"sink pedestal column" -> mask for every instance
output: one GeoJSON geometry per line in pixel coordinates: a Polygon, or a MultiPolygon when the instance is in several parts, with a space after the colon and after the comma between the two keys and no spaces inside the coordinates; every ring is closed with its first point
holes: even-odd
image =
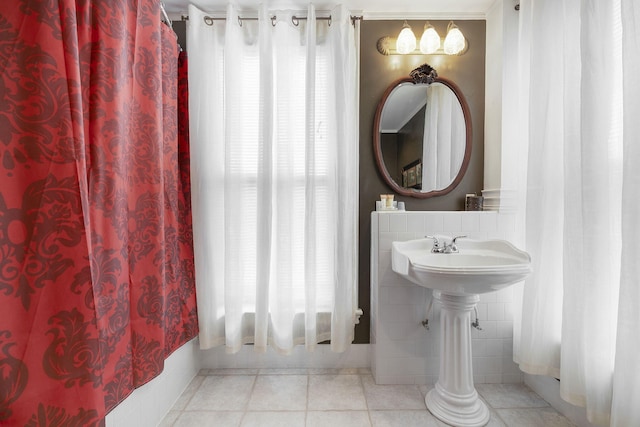
{"type": "Polygon", "coordinates": [[[471,295],[463,296],[447,294],[434,289],[433,296],[441,305],[441,312],[440,365],[439,378],[434,389],[430,390],[425,399],[426,406],[432,414],[445,423],[456,426],[473,427],[478,427],[486,425],[490,418],[490,412],[484,403],[479,398],[473,383],[473,376],[471,350],[471,312],[479,299],[479,295],[471,295]]]}

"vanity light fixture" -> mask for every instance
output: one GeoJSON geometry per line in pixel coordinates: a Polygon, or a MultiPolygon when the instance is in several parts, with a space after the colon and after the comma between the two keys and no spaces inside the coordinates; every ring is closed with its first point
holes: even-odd
{"type": "Polygon", "coordinates": [[[456,55],[463,51],[466,45],[466,41],[464,36],[458,27],[451,20],[448,25],[446,37],[444,41],[444,52],[449,55],[456,55]]]}
{"type": "Polygon", "coordinates": [[[416,48],[418,43],[414,34],[409,24],[405,20],[401,31],[397,38],[386,36],[381,37],[377,42],[376,46],[379,53],[386,56],[391,55],[423,54],[426,55],[463,55],[467,51],[469,46],[467,41],[463,34],[456,24],[451,20],[448,25],[446,37],[442,39],[432,24],[428,20],[424,26],[424,30],[419,42],[419,49],[416,48]]]}
{"type": "Polygon", "coordinates": [[[396,43],[396,49],[398,53],[403,54],[408,54],[414,51],[416,47],[416,37],[405,19],[403,26],[403,28],[398,36],[396,43]]]}
{"type": "Polygon", "coordinates": [[[439,49],[441,44],[441,40],[439,35],[433,26],[427,21],[424,27],[424,31],[420,40],[420,51],[424,54],[433,54],[439,49]]]}

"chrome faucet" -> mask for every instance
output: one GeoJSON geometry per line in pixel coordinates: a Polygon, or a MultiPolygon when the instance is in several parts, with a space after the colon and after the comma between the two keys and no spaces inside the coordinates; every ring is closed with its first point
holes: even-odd
{"type": "Polygon", "coordinates": [[[435,236],[428,236],[424,236],[434,240],[434,244],[431,251],[433,253],[441,253],[446,254],[457,253],[459,252],[456,243],[457,239],[468,237],[465,235],[456,236],[449,242],[442,242],[435,236]]]}

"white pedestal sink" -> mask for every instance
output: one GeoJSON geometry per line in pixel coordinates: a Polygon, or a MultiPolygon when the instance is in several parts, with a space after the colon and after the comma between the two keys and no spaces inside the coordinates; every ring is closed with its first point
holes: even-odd
{"type": "Polygon", "coordinates": [[[479,294],[497,290],[523,280],[531,271],[529,255],[503,240],[488,240],[480,241],[468,239],[460,240],[457,244],[458,253],[432,253],[433,239],[420,239],[402,242],[392,242],[392,269],[405,278],[421,286],[433,289],[433,296],[441,305],[441,341],[439,378],[434,388],[425,397],[427,407],[433,415],[444,422],[455,426],[478,427],[486,425],[490,418],[489,410],[479,398],[473,383],[471,344],[471,312],[479,299],[479,294]]]}

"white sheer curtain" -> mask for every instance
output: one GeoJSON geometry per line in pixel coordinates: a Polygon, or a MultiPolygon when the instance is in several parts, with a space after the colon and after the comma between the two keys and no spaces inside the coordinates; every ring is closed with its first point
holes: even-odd
{"type": "Polygon", "coordinates": [[[445,85],[441,83],[435,83],[428,86],[427,91],[427,102],[425,112],[422,177],[422,191],[429,191],[446,188],[455,178],[463,160],[465,148],[465,144],[453,143],[453,141],[464,141],[466,137],[466,131],[463,112],[460,103],[454,93],[445,85]]]}
{"type": "Polygon", "coordinates": [[[523,82],[522,129],[527,129],[528,147],[526,222],[526,245],[534,263],[534,274],[525,282],[520,333],[514,335],[514,358],[525,372],[559,377],[561,397],[572,404],[586,407],[588,420],[596,424],[621,426],[640,425],[640,375],[638,370],[640,306],[640,229],[637,225],[640,177],[639,124],[639,37],[636,29],[640,12],[631,0],[614,1],[582,0],[534,0],[521,3],[521,73],[523,82]]]}
{"type": "Polygon", "coordinates": [[[281,353],[289,353],[297,343],[312,349],[318,342],[330,339],[332,351],[344,351],[353,339],[357,302],[357,180],[358,176],[356,58],[355,30],[346,9],[340,6],[331,11],[331,21],[316,20],[313,5],[308,6],[307,20],[295,20],[291,11],[270,11],[261,5],[257,21],[238,20],[239,13],[232,5],[227,8],[226,21],[204,22],[207,14],[190,5],[187,38],[189,53],[190,117],[194,238],[201,348],[224,345],[230,353],[238,351],[244,343],[254,343],[257,351],[265,351],[268,344],[281,353]]]}

